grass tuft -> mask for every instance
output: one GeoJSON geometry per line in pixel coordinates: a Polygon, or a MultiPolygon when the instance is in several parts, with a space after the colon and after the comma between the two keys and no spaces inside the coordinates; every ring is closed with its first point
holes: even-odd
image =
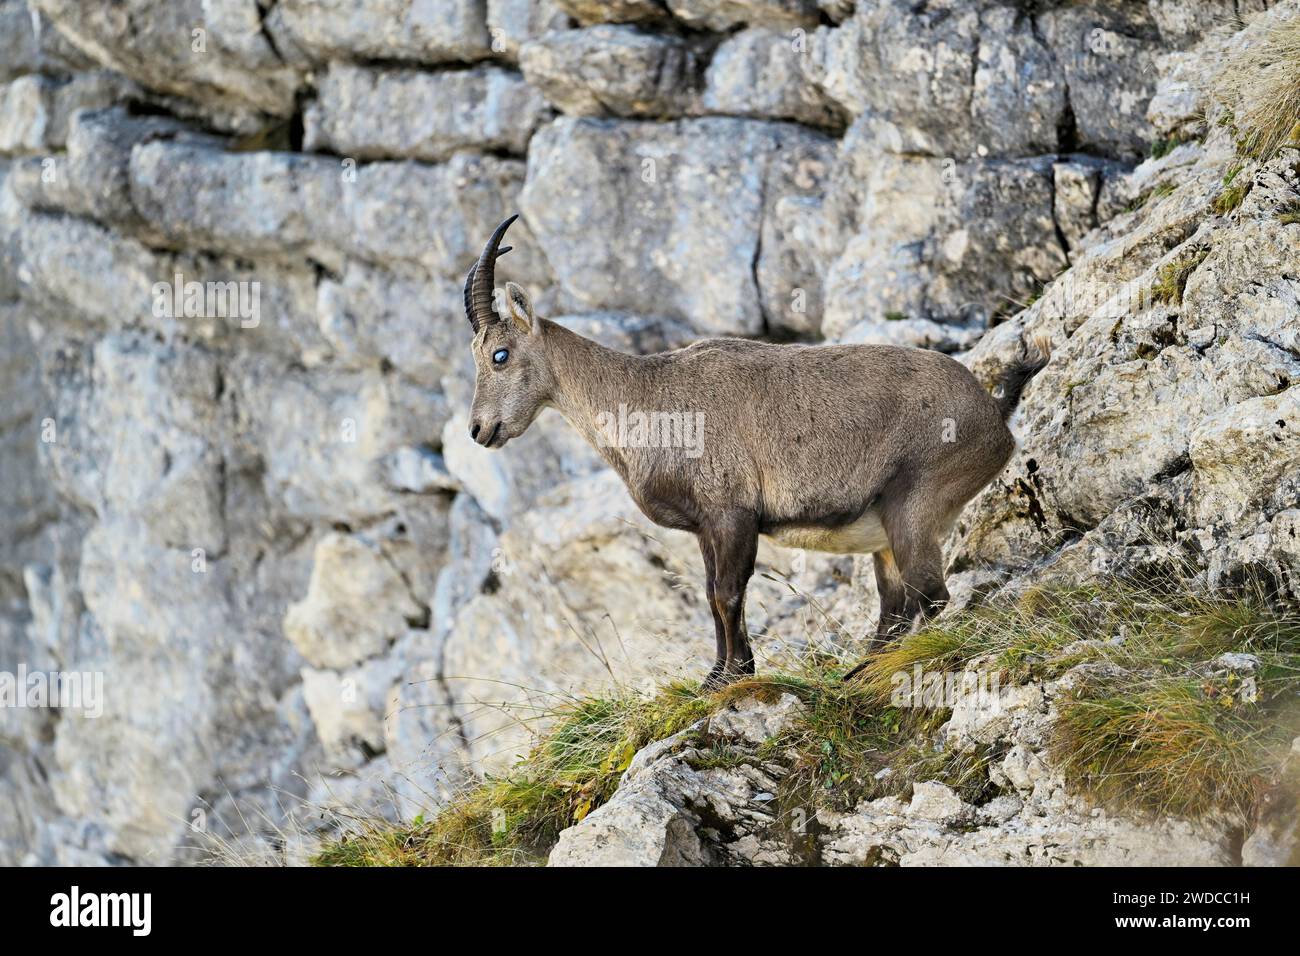
{"type": "Polygon", "coordinates": [[[1257,159],[1268,159],[1287,144],[1300,145],[1300,16],[1284,19],[1278,18],[1260,28],[1260,34],[1230,57],[1214,84],[1217,98],[1231,109],[1232,123],[1238,132],[1238,148],[1242,155],[1257,159]]]}
{"type": "Polygon", "coordinates": [[[1161,159],[1168,155],[1185,141],[1183,138],[1176,135],[1170,137],[1157,139],[1152,145],[1150,151],[1150,155],[1152,159],[1161,159]]]}
{"type": "Polygon", "coordinates": [[[1168,263],[1160,269],[1151,290],[1152,302],[1182,305],[1187,282],[1191,275],[1208,256],[1208,251],[1203,250],[1185,258],[1168,263]]]}
{"type": "Polygon", "coordinates": [[[1228,186],[1213,200],[1212,207],[1216,215],[1225,216],[1229,214],[1240,206],[1249,192],[1252,184],[1248,181],[1238,181],[1228,186]]]}

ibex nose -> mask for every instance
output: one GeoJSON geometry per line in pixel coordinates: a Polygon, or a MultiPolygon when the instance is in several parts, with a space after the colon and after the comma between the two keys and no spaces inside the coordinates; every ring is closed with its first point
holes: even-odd
{"type": "Polygon", "coordinates": [[[471,437],[479,444],[483,446],[490,446],[492,442],[497,436],[500,426],[499,421],[490,428],[486,428],[480,423],[476,421],[472,424],[470,429],[471,437]]]}

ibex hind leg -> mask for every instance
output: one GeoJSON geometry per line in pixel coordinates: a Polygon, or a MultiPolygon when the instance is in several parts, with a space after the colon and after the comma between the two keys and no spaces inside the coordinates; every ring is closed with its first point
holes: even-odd
{"type": "Polygon", "coordinates": [[[879,651],[888,642],[906,632],[911,623],[908,607],[906,585],[892,550],[887,548],[874,554],[874,568],[880,607],[876,633],[869,644],[869,651],[879,651]]]}
{"type": "MultiPolygon", "coordinates": [[[[875,553],[875,570],[880,609],[876,632],[868,646],[869,653],[878,653],[889,643],[906,634],[919,616],[924,621],[939,613],[950,599],[945,582],[940,533],[946,522],[910,522],[907,508],[886,509],[883,518],[891,546],[875,553]]],[[[861,672],[868,662],[862,662],[845,675],[846,680],[861,672]]]]}
{"type": "Polygon", "coordinates": [[[935,518],[914,506],[912,510],[900,508],[896,513],[886,513],[885,520],[903,589],[903,604],[895,619],[891,637],[898,637],[907,632],[918,615],[923,622],[938,614],[950,599],[945,580],[941,538],[948,524],[944,518],[935,518]]]}
{"type": "Polygon", "coordinates": [[[755,664],[744,618],[745,596],[749,580],[753,573],[757,550],[758,527],[757,516],[747,512],[734,512],[718,517],[702,534],[708,537],[716,568],[714,605],[722,621],[725,638],[725,661],[720,680],[725,683],[755,673],[755,664]]]}
{"type": "MultiPolygon", "coordinates": [[[[905,586],[891,549],[887,547],[873,554],[875,576],[879,605],[879,616],[877,628],[867,647],[868,654],[873,654],[883,649],[886,643],[905,632],[910,623],[904,616],[906,603],[905,586]]],[[[869,662],[869,658],[843,675],[846,681],[862,671],[869,662]]]]}

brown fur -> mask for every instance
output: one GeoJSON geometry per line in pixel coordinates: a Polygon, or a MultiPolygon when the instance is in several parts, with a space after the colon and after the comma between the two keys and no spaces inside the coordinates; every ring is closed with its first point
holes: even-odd
{"type": "Polygon", "coordinates": [[[1005,466],[1015,446],[1000,405],[961,363],[934,351],[886,346],[772,344],[736,339],[709,339],[676,351],[646,356],[623,355],[535,315],[526,292],[510,282],[503,303],[506,319],[481,321],[472,347],[478,375],[470,425],[476,441],[498,449],[527,428],[543,408],[556,408],[621,476],[638,506],[654,523],[697,534],[706,570],[706,589],[715,621],[718,656],[706,682],[713,685],[753,671],[754,663],[744,623],[744,597],[760,533],[789,544],[831,551],[874,551],[882,611],[874,645],[906,631],[918,615],[931,616],[947,601],[941,543],[963,506],[1005,466]],[[697,458],[677,447],[621,448],[602,444],[599,415],[616,415],[620,405],[639,412],[703,413],[703,440],[697,458]],[[510,354],[504,365],[494,366],[491,355],[504,347],[510,354]]]}

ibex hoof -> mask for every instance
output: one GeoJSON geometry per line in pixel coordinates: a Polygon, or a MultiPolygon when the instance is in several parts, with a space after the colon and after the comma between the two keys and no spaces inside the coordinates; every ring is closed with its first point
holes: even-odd
{"type": "Polygon", "coordinates": [[[706,693],[717,691],[723,687],[728,683],[728,679],[724,675],[724,668],[719,664],[715,664],[701,683],[701,692],[706,693]]]}
{"type": "Polygon", "coordinates": [[[748,667],[736,665],[719,666],[716,663],[702,683],[701,688],[702,692],[711,692],[716,691],[730,684],[753,676],[754,670],[752,663],[748,667]]]}

